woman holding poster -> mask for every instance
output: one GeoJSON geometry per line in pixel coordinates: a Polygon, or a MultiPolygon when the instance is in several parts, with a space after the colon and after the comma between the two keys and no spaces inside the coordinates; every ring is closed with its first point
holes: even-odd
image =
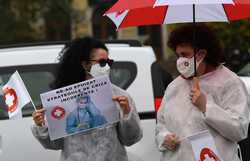
{"type": "MultiPolygon", "coordinates": [[[[124,145],[125,146],[129,146],[139,141],[142,137],[142,132],[139,121],[139,117],[132,99],[127,92],[114,85],[112,86],[113,93],[113,100],[117,102],[119,107],[122,111],[121,120],[117,123],[95,130],[70,136],[53,141],[49,139],[48,127],[44,123],[44,110],[42,109],[33,113],[33,117],[35,124],[32,128],[33,134],[46,149],[62,150],[60,161],[78,161],[82,160],[87,161],[127,161],[128,159],[124,145]]],[[[103,43],[95,39],[89,37],[74,40],[63,49],[55,82],[53,84],[53,88],[55,89],[83,81],[103,75],[108,74],[113,61],[108,58],[108,49],[103,43]]]]}
{"type": "Polygon", "coordinates": [[[238,76],[223,65],[222,64],[223,52],[218,39],[212,29],[205,25],[197,24],[197,26],[189,25],[182,26],[172,31],[168,42],[168,46],[175,51],[178,58],[177,63],[177,68],[180,74],[167,88],[157,117],[156,138],[157,145],[162,154],[162,161],[197,161],[196,157],[201,161],[209,160],[213,161],[217,160],[224,161],[239,161],[237,150],[237,142],[247,137],[249,118],[249,103],[247,91],[243,83],[238,76]],[[209,139],[213,138],[215,146],[218,152],[218,156],[215,156],[214,151],[202,146],[201,151],[197,150],[192,150],[193,145],[190,138],[197,135],[199,133],[209,139]],[[197,68],[197,74],[194,78],[194,68],[197,68]],[[194,31],[196,35],[195,44],[193,41],[194,31]],[[196,64],[194,61],[194,54],[196,51],[196,64]],[[209,135],[203,132],[208,131],[209,135]]]}

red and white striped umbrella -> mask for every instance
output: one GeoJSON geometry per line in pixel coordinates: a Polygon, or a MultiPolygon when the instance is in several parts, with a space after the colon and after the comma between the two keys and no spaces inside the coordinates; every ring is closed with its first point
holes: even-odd
{"type": "Polygon", "coordinates": [[[196,4],[198,5],[203,4],[233,4],[238,3],[245,4],[249,4],[250,2],[249,0],[118,0],[118,2],[113,5],[106,13],[116,12],[125,10],[130,9],[130,10],[133,9],[157,6],[175,5],[179,5],[196,4]]]}
{"type": "Polygon", "coordinates": [[[239,3],[244,4],[250,4],[250,1],[248,0],[153,0],[155,1],[154,6],[159,6],[174,5],[193,4],[199,4],[197,5],[204,4],[202,5],[207,4],[235,4],[239,3]]]}
{"type": "Polygon", "coordinates": [[[136,0],[119,0],[112,8],[105,13],[115,24],[117,28],[123,28],[133,26],[149,25],[162,24],[181,23],[190,22],[225,22],[242,19],[250,17],[250,0],[136,0]]]}

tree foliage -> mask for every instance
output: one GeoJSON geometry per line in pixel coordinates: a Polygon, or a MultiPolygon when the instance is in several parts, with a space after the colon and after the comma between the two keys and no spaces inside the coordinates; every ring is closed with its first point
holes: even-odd
{"type": "Polygon", "coordinates": [[[249,18],[244,20],[236,21],[228,23],[210,23],[208,24],[214,27],[223,43],[225,51],[225,56],[227,65],[233,70],[237,72],[240,69],[247,63],[250,61],[250,34],[249,30],[250,26],[250,22],[249,18]]]}
{"type": "Polygon", "coordinates": [[[71,0],[9,0],[0,0],[0,18],[1,22],[0,29],[0,45],[18,43],[24,43],[37,41],[48,40],[53,40],[70,39],[70,6],[71,0]],[[41,24],[43,25],[40,29],[37,25],[41,24]]]}

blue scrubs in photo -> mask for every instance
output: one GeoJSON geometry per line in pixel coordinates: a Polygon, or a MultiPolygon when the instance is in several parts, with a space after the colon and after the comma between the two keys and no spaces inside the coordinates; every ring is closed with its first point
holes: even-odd
{"type": "Polygon", "coordinates": [[[95,127],[100,126],[106,123],[108,123],[107,122],[104,116],[102,116],[100,110],[96,107],[92,101],[91,101],[89,96],[85,96],[77,99],[77,101],[78,107],[67,116],[66,123],[66,132],[69,134],[77,132],[83,130],[90,129],[95,127]]]}

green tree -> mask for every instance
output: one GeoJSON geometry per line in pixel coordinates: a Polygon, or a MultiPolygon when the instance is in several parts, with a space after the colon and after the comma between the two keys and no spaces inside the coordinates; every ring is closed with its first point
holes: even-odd
{"type": "Polygon", "coordinates": [[[71,39],[71,22],[72,14],[71,16],[72,11],[71,6],[72,0],[47,0],[47,8],[44,14],[46,32],[46,36],[47,40],[52,41],[67,40],[71,39]]]}
{"type": "Polygon", "coordinates": [[[39,41],[62,40],[67,40],[71,38],[71,0],[10,0],[0,0],[0,19],[1,23],[0,28],[0,45],[22,43],[35,42],[39,41]],[[36,24],[40,23],[44,25],[40,28],[36,28],[36,24]]]}
{"type": "Polygon", "coordinates": [[[29,0],[24,0],[20,1],[16,0],[0,0],[0,19],[1,23],[0,28],[0,38],[1,36],[0,43],[1,45],[6,44],[13,43],[13,41],[17,43],[24,42],[28,42],[35,39],[33,35],[35,31],[32,27],[32,23],[36,21],[39,16],[38,11],[42,10],[41,9],[40,6],[42,6],[43,1],[41,0],[35,0],[37,1],[29,0]]]}
{"type": "Polygon", "coordinates": [[[250,20],[246,19],[246,20],[237,21],[229,23],[219,23],[211,24],[217,31],[218,34],[223,41],[224,44],[226,49],[229,48],[237,48],[241,50],[242,51],[248,51],[249,48],[250,34],[249,30],[250,26],[250,20]]]}
{"type": "Polygon", "coordinates": [[[236,21],[229,23],[208,23],[214,27],[223,43],[225,51],[225,59],[228,66],[233,70],[237,72],[240,69],[247,63],[250,61],[250,44],[249,46],[250,38],[250,34],[249,30],[250,26],[250,20],[246,19],[244,20],[236,21]]]}

